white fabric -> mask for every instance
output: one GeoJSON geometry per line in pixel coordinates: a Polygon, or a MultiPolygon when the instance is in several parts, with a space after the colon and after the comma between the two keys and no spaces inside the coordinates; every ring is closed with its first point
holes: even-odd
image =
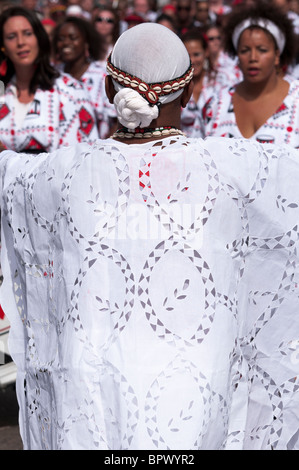
{"type": "MultiPolygon", "coordinates": [[[[177,35],[168,28],[159,24],[153,23],[143,23],[127,30],[120,36],[113,49],[111,59],[112,64],[119,69],[137,77],[148,84],[166,81],[181,77],[186,72],[190,65],[190,59],[187,51],[184,45],[177,35]],[[146,46],[150,43],[150,47],[146,46]]],[[[155,119],[158,114],[158,107],[149,105],[147,101],[142,97],[137,97],[135,93],[132,100],[132,94],[125,90],[122,95],[122,99],[115,97],[114,102],[120,122],[125,126],[132,129],[133,122],[137,119],[137,127],[150,118],[155,119]]],[[[167,103],[172,101],[182,94],[183,89],[173,93],[159,97],[160,104],[167,103]]],[[[114,87],[118,92],[124,88],[113,79],[114,87]]],[[[144,124],[145,127],[150,124],[144,124]]]]}
{"type": "Polygon", "coordinates": [[[99,141],[91,148],[86,144],[39,156],[22,155],[7,151],[0,154],[0,170],[4,284],[0,291],[0,301],[11,322],[10,349],[18,368],[17,393],[20,406],[20,426],[25,449],[187,449],[299,449],[299,375],[298,348],[299,341],[298,290],[299,274],[298,245],[299,197],[298,189],[299,169],[298,151],[289,148],[263,147],[253,141],[210,138],[206,141],[169,137],[160,144],[125,145],[111,140],[99,141]]]}
{"type": "Polygon", "coordinates": [[[245,20],[238,25],[235,29],[232,35],[232,41],[235,48],[237,51],[239,39],[242,33],[247,29],[252,26],[257,26],[266,30],[271,33],[277,44],[280,53],[282,53],[284,49],[285,45],[285,36],[281,30],[271,21],[267,19],[259,18],[261,19],[255,19],[251,18],[245,20]]]}

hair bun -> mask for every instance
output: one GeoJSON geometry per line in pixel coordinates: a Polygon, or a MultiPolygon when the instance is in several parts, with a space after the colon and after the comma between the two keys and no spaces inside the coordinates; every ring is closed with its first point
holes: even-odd
{"type": "Polygon", "coordinates": [[[138,127],[148,127],[152,120],[157,118],[159,113],[158,105],[150,106],[149,104],[139,93],[132,89],[128,88],[124,88],[117,92],[114,98],[114,103],[116,110],[118,119],[120,123],[129,129],[134,129],[138,127]]]}

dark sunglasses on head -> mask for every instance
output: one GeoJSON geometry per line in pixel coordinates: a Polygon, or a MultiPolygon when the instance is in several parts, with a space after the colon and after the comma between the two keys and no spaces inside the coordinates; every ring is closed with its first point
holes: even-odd
{"type": "Polygon", "coordinates": [[[185,10],[186,11],[190,11],[191,9],[191,7],[185,6],[179,6],[177,7],[178,11],[185,10]]]}
{"type": "Polygon", "coordinates": [[[105,22],[111,24],[115,23],[114,22],[114,20],[110,18],[97,17],[95,21],[98,22],[105,22]]]}

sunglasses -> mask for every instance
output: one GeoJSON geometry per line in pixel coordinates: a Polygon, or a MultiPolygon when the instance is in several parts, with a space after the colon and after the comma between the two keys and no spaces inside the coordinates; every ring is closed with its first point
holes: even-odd
{"type": "Polygon", "coordinates": [[[220,36],[210,36],[212,37],[208,37],[209,42],[210,41],[219,40],[220,42],[221,38],[220,36]]]}
{"type": "Polygon", "coordinates": [[[197,8],[197,11],[200,12],[207,12],[210,10],[207,8],[197,8]]]}
{"type": "Polygon", "coordinates": [[[110,18],[99,17],[94,21],[99,22],[105,22],[111,24],[115,23],[114,22],[114,20],[110,18]]]}

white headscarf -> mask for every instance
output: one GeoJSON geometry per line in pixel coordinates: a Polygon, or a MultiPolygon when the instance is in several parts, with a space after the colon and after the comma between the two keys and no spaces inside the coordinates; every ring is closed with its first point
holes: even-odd
{"type": "MultiPolygon", "coordinates": [[[[120,36],[113,49],[111,56],[111,61],[114,66],[123,71],[137,77],[147,83],[154,83],[168,81],[180,77],[186,72],[190,65],[190,60],[189,55],[184,45],[178,36],[169,29],[159,24],[153,23],[143,23],[127,30],[120,36]]],[[[113,79],[114,87],[118,92],[115,96],[114,100],[119,122],[129,129],[134,129],[139,126],[144,127],[148,126],[152,120],[158,118],[159,110],[157,105],[152,106],[136,91],[130,88],[124,88],[113,79]]],[[[159,102],[163,104],[175,100],[184,90],[180,90],[165,96],[159,97],[159,102]]]]}
{"type": "Polygon", "coordinates": [[[237,52],[238,44],[240,37],[244,30],[253,26],[256,26],[266,30],[271,34],[276,42],[276,43],[281,55],[284,49],[286,41],[285,36],[278,26],[268,19],[260,18],[259,19],[249,18],[240,23],[235,29],[232,35],[232,41],[234,46],[237,52]]]}

